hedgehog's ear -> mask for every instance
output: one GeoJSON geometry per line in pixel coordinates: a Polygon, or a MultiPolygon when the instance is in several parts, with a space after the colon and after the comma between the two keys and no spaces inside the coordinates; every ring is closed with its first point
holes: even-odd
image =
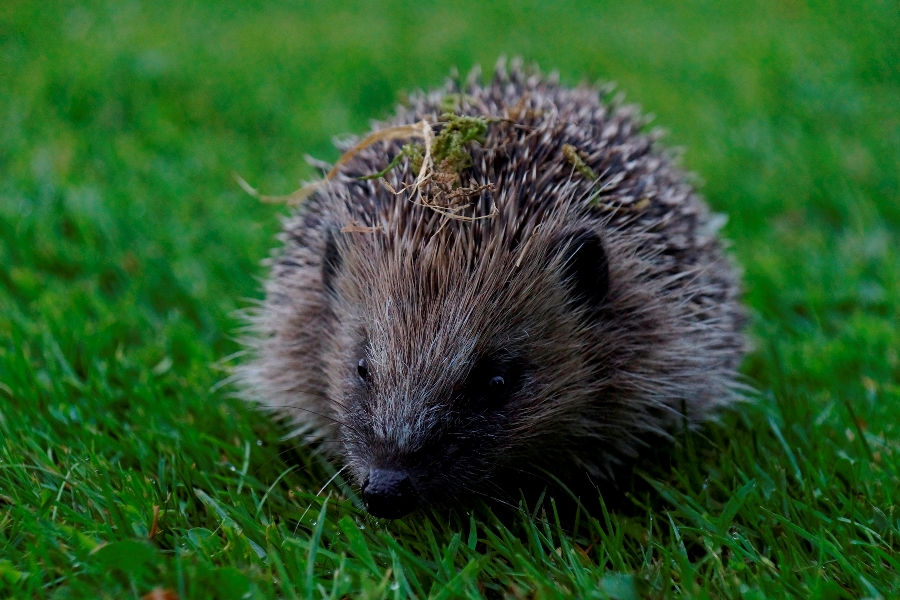
{"type": "Polygon", "coordinates": [[[325,244],[322,259],[321,267],[322,271],[321,274],[323,285],[326,291],[332,294],[335,294],[335,284],[337,275],[341,268],[343,260],[338,248],[334,228],[328,228],[325,233],[325,244]]]}
{"type": "Polygon", "coordinates": [[[573,299],[576,303],[592,308],[598,308],[606,300],[609,290],[609,265],[607,256],[600,236],[594,230],[582,229],[563,236],[558,243],[563,254],[562,261],[565,279],[570,282],[573,299]]]}

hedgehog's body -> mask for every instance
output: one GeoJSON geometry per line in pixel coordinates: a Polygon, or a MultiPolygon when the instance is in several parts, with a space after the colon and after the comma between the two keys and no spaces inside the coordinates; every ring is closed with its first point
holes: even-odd
{"type": "MultiPolygon", "coordinates": [[[[384,170],[404,141],[378,141],[356,155],[285,223],[284,247],[273,262],[266,300],[257,318],[256,358],[241,371],[248,394],[294,419],[298,435],[327,442],[321,447],[347,466],[374,515],[393,517],[419,506],[478,492],[485,482],[510,469],[607,472],[610,465],[636,452],[646,437],[665,432],[681,421],[696,424],[736,398],[734,377],[744,350],[735,269],[723,252],[711,214],[667,156],[655,150],[630,108],[610,108],[589,88],[567,89],[514,68],[510,74],[501,69],[491,84],[413,98],[390,125],[429,122],[438,134],[449,92],[457,114],[486,117],[490,124],[484,142],[467,144],[472,164],[460,172],[459,186],[481,190],[461,214],[476,220],[451,219],[417,197],[410,160],[404,159],[384,176],[388,183],[358,178],[384,170]]],[[[442,192],[433,184],[423,189],[427,200],[442,192]]]]}

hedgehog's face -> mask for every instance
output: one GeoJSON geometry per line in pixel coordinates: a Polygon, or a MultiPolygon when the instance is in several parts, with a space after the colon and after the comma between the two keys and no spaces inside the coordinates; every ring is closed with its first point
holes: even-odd
{"type": "Polygon", "coordinates": [[[508,444],[511,404],[524,392],[530,369],[519,356],[500,352],[464,359],[472,368],[455,369],[451,359],[437,363],[437,370],[445,369],[444,377],[413,364],[405,376],[399,370],[390,368],[380,357],[390,353],[377,343],[370,343],[355,366],[355,381],[348,386],[347,406],[342,422],[354,424],[343,428],[345,458],[361,488],[369,512],[378,517],[397,518],[421,505],[454,499],[461,494],[478,493],[483,480],[491,474],[499,451],[508,444]]]}
{"type": "Polygon", "coordinates": [[[338,327],[326,357],[329,391],[339,416],[344,461],[361,490],[370,514],[395,519],[420,506],[451,502],[464,495],[494,495],[487,486],[498,470],[513,467],[517,456],[534,456],[534,443],[559,435],[587,391],[594,372],[585,357],[591,309],[604,301],[608,280],[606,257],[597,234],[583,232],[533,244],[536,255],[524,265],[513,251],[476,261],[455,259],[452,252],[437,259],[399,257],[381,247],[354,247],[354,239],[326,247],[323,276],[338,327]]]}

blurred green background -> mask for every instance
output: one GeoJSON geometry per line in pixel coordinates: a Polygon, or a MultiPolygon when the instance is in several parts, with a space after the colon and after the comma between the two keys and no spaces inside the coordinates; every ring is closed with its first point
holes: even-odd
{"type": "MultiPolygon", "coordinates": [[[[235,589],[262,596],[331,584],[332,570],[318,568],[310,540],[293,557],[280,515],[291,515],[305,540],[327,539],[339,556],[338,514],[316,536],[308,509],[320,477],[285,472],[277,427],[228,398],[215,362],[237,351],[235,311],[261,296],[259,278],[285,208],[260,204],[243,194],[230,176],[234,170],[267,194],[288,193],[313,174],[303,155],[334,161],[333,135],[365,132],[371,119],[387,117],[406,91],[439,86],[454,65],[463,73],[478,63],[489,76],[498,57],[520,55],[569,82],[611,80],[670,132],[664,143],[685,148],[684,165],[696,174],[712,207],[731,216],[725,231],[743,268],[756,348],[744,370],[764,399],[726,422],[741,432],[712,431],[717,453],[677,459],[675,472],[697,473],[663,483],[714,515],[749,481],[760,486],[744,508],[728,514],[755,553],[740,569],[701,544],[680,563],[680,517],[725,549],[728,536],[690,520],[692,513],[663,493],[646,501],[658,524],[616,516],[623,533],[618,561],[590,555],[583,582],[572,569],[553,572],[553,548],[522,551],[552,579],[574,577],[567,590],[603,594],[604,572],[630,573],[662,594],[711,595],[890,596],[898,581],[897,513],[900,370],[900,6],[896,1],[474,2],[46,2],[11,0],[0,4],[0,442],[0,584],[23,596],[141,595],[157,583],[192,597],[205,597],[204,576],[238,582],[235,589]],[[141,568],[96,559],[98,543],[115,541],[141,568]],[[153,505],[164,506],[157,553],[142,554],[150,522],[153,505]],[[245,538],[269,552],[267,559],[241,545],[245,538]],[[265,545],[280,535],[281,555],[265,545]],[[781,521],[805,526],[806,538],[781,521]]],[[[350,588],[379,595],[408,589],[377,587],[404,569],[434,593],[562,593],[494,545],[472,547],[435,571],[453,544],[453,525],[431,545],[416,546],[420,528],[366,533],[377,564],[368,576],[353,570],[357,554],[347,549],[350,588]],[[422,562],[417,563],[384,540],[392,535],[422,562]],[[494,584],[499,577],[515,578],[518,592],[494,584]],[[468,570],[457,590],[450,584],[455,568],[468,570]]]]}

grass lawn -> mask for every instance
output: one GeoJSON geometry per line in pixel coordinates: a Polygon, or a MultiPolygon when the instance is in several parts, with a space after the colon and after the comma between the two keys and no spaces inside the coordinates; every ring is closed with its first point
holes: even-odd
{"type": "Polygon", "coordinates": [[[0,597],[51,598],[166,598],[424,597],[747,598],[896,598],[900,593],[900,31],[897,2],[642,0],[632,3],[447,1],[431,7],[418,2],[52,2],[9,0],[0,5],[0,597]],[[313,174],[303,155],[335,161],[332,135],[366,130],[370,118],[385,117],[405,90],[440,85],[451,67],[492,66],[500,54],[522,54],[574,84],[582,78],[612,80],[670,131],[667,144],[685,147],[684,164],[700,176],[708,202],[731,217],[725,232],[744,271],[755,348],[743,370],[761,397],[673,448],[671,469],[643,463],[614,509],[558,515],[552,498],[527,506],[514,519],[499,519],[487,508],[380,523],[366,516],[308,453],[280,440],[284,429],[231,397],[223,366],[236,351],[237,311],[261,296],[259,279],[285,207],[260,204],[243,194],[230,176],[234,170],[267,193],[288,193],[313,174]]]}

